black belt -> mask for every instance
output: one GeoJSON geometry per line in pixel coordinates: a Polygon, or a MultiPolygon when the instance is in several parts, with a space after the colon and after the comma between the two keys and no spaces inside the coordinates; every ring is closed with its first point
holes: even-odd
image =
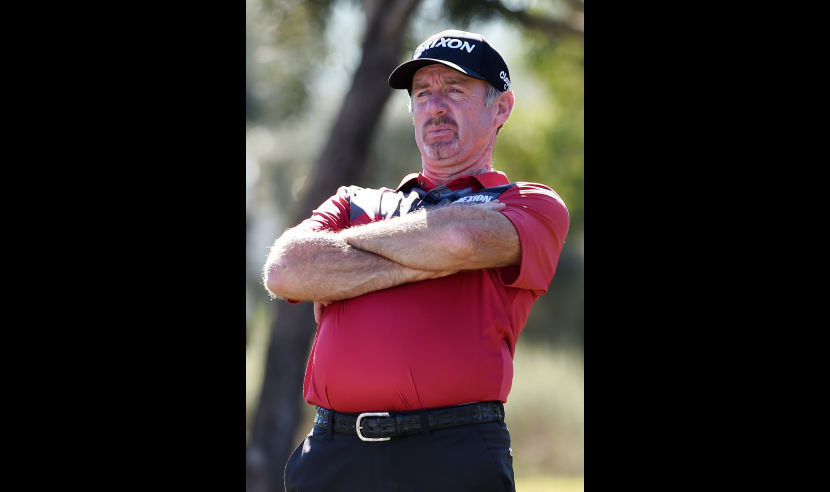
{"type": "Polygon", "coordinates": [[[391,438],[468,424],[498,421],[504,420],[504,409],[501,401],[483,402],[409,412],[384,412],[340,413],[317,406],[314,424],[328,429],[333,420],[332,430],[339,433],[356,434],[362,441],[385,441],[391,438]]]}

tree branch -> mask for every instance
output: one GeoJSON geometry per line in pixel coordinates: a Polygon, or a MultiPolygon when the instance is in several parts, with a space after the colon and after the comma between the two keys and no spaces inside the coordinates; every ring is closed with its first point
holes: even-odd
{"type": "MultiPolygon", "coordinates": [[[[487,0],[486,3],[506,18],[515,21],[528,28],[544,31],[555,35],[584,36],[584,10],[576,8],[571,10],[571,14],[567,18],[563,19],[543,16],[532,14],[523,9],[513,10],[507,7],[499,0],[487,0]]],[[[573,7],[577,4],[582,2],[573,1],[568,3],[573,7]]]]}

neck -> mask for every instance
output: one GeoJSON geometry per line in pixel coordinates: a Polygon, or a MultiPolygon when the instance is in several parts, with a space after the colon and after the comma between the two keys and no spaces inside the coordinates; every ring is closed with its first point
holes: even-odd
{"type": "Polygon", "coordinates": [[[492,171],[492,146],[489,148],[480,153],[478,158],[472,161],[467,160],[459,162],[454,162],[450,159],[440,160],[427,159],[422,152],[422,174],[441,186],[459,177],[484,173],[492,171]]]}
{"type": "Polygon", "coordinates": [[[422,174],[427,177],[439,186],[446,184],[459,177],[484,173],[492,171],[492,167],[480,168],[464,168],[463,170],[455,171],[442,168],[437,170],[427,166],[424,164],[422,174]]]}

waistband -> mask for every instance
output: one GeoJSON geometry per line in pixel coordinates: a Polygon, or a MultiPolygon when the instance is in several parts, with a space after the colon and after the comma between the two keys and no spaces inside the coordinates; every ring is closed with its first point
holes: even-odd
{"type": "Polygon", "coordinates": [[[331,432],[335,432],[356,435],[363,441],[385,441],[392,438],[421,433],[429,433],[430,431],[463,425],[505,420],[503,403],[499,401],[479,402],[453,406],[412,411],[347,413],[337,412],[317,406],[314,424],[331,432]]]}

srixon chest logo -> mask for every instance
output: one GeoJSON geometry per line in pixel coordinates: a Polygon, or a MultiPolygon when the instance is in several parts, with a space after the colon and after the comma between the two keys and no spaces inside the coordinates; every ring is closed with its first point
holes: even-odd
{"type": "Polygon", "coordinates": [[[446,38],[442,37],[434,40],[430,43],[423,43],[416,49],[412,59],[418,59],[425,50],[438,47],[442,47],[454,49],[465,50],[469,53],[472,53],[476,45],[474,44],[470,44],[468,41],[455,38],[446,38]]]}
{"type": "Polygon", "coordinates": [[[455,201],[454,203],[485,203],[493,200],[497,197],[492,194],[477,194],[475,195],[470,195],[462,197],[455,201]]]}
{"type": "Polygon", "coordinates": [[[458,204],[467,204],[486,203],[498,198],[503,193],[508,189],[515,185],[515,183],[497,186],[495,187],[485,188],[471,193],[469,188],[465,190],[461,190],[458,198],[453,200],[453,203],[458,204]]]}

